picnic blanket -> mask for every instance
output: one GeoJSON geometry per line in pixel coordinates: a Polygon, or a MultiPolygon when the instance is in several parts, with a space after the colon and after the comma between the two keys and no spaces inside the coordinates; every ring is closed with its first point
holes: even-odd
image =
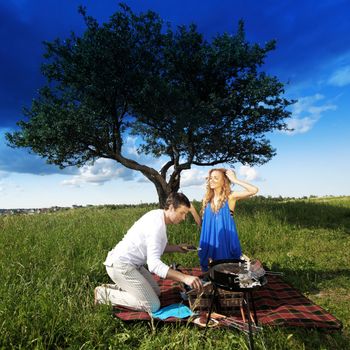
{"type": "MultiPolygon", "coordinates": [[[[253,292],[254,299],[259,325],[317,328],[328,330],[337,330],[342,328],[342,323],[336,318],[321,307],[315,304],[300,292],[287,283],[279,276],[272,275],[267,277],[269,282],[264,286],[258,289],[253,292]]],[[[181,299],[180,292],[184,290],[180,283],[165,279],[160,279],[156,276],[153,276],[161,287],[161,294],[160,299],[162,307],[177,303],[186,303],[181,299]]],[[[114,315],[124,321],[137,320],[150,320],[151,318],[147,312],[128,310],[122,307],[114,307],[114,315]]],[[[198,276],[202,273],[199,268],[182,268],[182,272],[198,276]]],[[[184,322],[184,320],[172,317],[163,320],[166,322],[184,322]]],[[[240,314],[229,315],[229,318],[233,320],[242,321],[240,314]]]]}

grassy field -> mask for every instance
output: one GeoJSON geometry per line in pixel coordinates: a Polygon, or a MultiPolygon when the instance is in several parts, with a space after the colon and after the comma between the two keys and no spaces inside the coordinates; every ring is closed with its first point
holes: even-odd
{"type": "MultiPolygon", "coordinates": [[[[210,330],[204,339],[203,331],[194,327],[174,324],[151,327],[151,323],[143,322],[126,324],[113,317],[108,306],[93,307],[93,291],[96,286],[109,280],[102,264],[107,253],[120,239],[133,222],[153,206],[136,207],[100,207],[84,208],[44,214],[28,215],[0,216],[0,349],[159,349],[247,349],[247,338],[239,332],[216,329],[210,330]]],[[[257,197],[238,204],[235,215],[243,250],[249,256],[260,259],[268,268],[285,273],[285,278],[308,297],[341,320],[344,326],[343,331],[329,334],[320,331],[286,328],[266,328],[255,340],[255,349],[350,349],[350,197],[296,200],[270,199],[257,197]]],[[[176,243],[185,242],[198,244],[199,230],[190,217],[184,224],[168,228],[169,241],[176,243]]],[[[184,266],[198,266],[196,254],[168,254],[164,260],[170,263],[174,261],[184,266]]]]}

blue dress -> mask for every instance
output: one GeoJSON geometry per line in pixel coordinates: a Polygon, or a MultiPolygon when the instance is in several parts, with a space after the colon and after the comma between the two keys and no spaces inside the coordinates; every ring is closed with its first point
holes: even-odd
{"type": "Polygon", "coordinates": [[[216,260],[223,259],[239,259],[242,253],[235,223],[229,208],[228,202],[227,200],[217,213],[213,212],[209,202],[205,209],[202,222],[202,226],[199,245],[201,249],[199,252],[200,264],[203,272],[208,270],[208,259],[216,260]]]}

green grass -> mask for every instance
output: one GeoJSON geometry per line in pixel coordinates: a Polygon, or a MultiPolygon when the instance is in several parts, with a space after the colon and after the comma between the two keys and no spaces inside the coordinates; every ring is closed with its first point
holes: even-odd
{"type": "MultiPolygon", "coordinates": [[[[235,331],[212,329],[203,338],[203,331],[191,325],[186,326],[175,324],[153,326],[149,322],[124,323],[113,317],[108,306],[93,307],[93,291],[96,286],[109,280],[102,263],[107,253],[120,239],[133,222],[153,206],[140,206],[123,208],[110,206],[77,209],[53,213],[30,215],[0,216],[0,349],[7,349],[222,349],[247,349],[247,341],[244,335],[235,331]]],[[[286,328],[266,328],[255,340],[255,349],[350,349],[350,197],[295,200],[276,200],[257,197],[237,204],[235,216],[244,253],[261,260],[268,268],[285,273],[285,278],[308,297],[341,320],[344,326],[343,331],[329,334],[320,331],[286,328]]],[[[185,242],[197,244],[199,239],[199,230],[190,217],[182,225],[168,227],[169,242],[185,242]]],[[[169,263],[174,261],[184,266],[198,265],[196,253],[166,255],[164,260],[169,263]]]]}

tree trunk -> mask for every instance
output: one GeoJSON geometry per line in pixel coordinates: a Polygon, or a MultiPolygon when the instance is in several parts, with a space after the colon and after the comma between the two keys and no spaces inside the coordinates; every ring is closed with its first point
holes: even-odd
{"type": "Polygon", "coordinates": [[[163,209],[165,206],[166,200],[170,193],[174,192],[178,192],[178,191],[180,187],[180,178],[179,176],[177,181],[173,181],[167,184],[166,189],[159,183],[153,182],[156,188],[158,196],[159,202],[159,207],[163,209]]]}
{"type": "Polygon", "coordinates": [[[171,175],[168,184],[166,181],[166,170],[164,173],[160,173],[154,169],[149,167],[145,165],[140,164],[133,160],[126,158],[122,156],[119,149],[119,152],[115,152],[111,158],[115,160],[119,163],[130,169],[139,171],[149,180],[155,185],[157,191],[159,202],[159,207],[164,208],[167,198],[171,192],[178,192],[180,185],[180,174],[181,170],[175,172],[171,175]]]}
{"type": "Polygon", "coordinates": [[[170,193],[170,191],[164,191],[164,189],[160,186],[156,186],[157,194],[158,194],[159,204],[159,208],[163,209],[165,206],[166,200],[170,193]]]}

